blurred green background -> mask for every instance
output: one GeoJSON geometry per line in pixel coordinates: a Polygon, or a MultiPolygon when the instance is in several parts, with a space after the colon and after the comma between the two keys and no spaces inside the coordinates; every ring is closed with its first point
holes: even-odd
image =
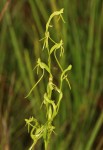
{"type": "MultiPolygon", "coordinates": [[[[33,116],[37,118],[42,122],[45,116],[45,110],[40,109],[45,89],[46,77],[42,81],[27,99],[24,98],[37,80],[36,73],[32,70],[36,62],[38,57],[42,57],[42,60],[46,61],[46,55],[44,51],[42,51],[42,44],[39,40],[44,37],[45,25],[51,13],[64,7],[64,12],[63,16],[66,23],[64,25],[61,21],[57,22],[56,18],[52,21],[56,32],[52,32],[52,37],[57,41],[63,39],[65,51],[64,56],[61,60],[61,64],[65,69],[70,62],[73,67],[72,71],[69,74],[70,81],[72,89],[70,90],[65,83],[63,89],[64,95],[58,115],[56,118],[54,123],[56,127],[56,134],[52,135],[49,146],[49,150],[103,150],[103,0],[97,0],[46,0],[1,0],[0,3],[0,150],[27,150],[32,142],[27,131],[24,119],[33,116]]],[[[36,144],[35,150],[43,150],[43,141],[41,140],[36,144]]],[[[58,74],[58,67],[54,65],[55,74],[58,74]]],[[[58,76],[54,79],[58,82],[58,76]]]]}

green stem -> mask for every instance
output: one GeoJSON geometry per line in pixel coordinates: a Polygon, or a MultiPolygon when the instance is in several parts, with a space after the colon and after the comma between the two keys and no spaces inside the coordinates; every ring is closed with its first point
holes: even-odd
{"type": "Polygon", "coordinates": [[[46,140],[45,142],[45,150],[47,150],[48,146],[48,144],[46,140]]]}

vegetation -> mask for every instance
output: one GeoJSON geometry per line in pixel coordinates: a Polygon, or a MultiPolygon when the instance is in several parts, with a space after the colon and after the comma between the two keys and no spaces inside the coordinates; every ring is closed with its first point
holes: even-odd
{"type": "MultiPolygon", "coordinates": [[[[73,68],[69,73],[69,77],[72,89],[73,90],[68,90],[68,86],[65,81],[62,88],[63,95],[63,99],[60,106],[58,114],[53,122],[53,127],[55,126],[56,135],[52,134],[48,149],[51,150],[55,149],[58,150],[76,150],[74,149],[83,150],[101,150],[103,146],[102,130],[103,126],[103,85],[103,50],[102,38],[103,32],[103,4],[102,0],[96,0],[78,1],[74,0],[70,1],[66,0],[62,1],[57,1],[52,0],[48,1],[34,0],[23,1],[25,0],[17,1],[10,1],[2,0],[0,3],[0,124],[0,149],[6,150],[7,148],[11,150],[20,150],[24,149],[27,150],[32,142],[26,129],[24,119],[33,116],[38,119],[38,122],[45,123],[45,109],[39,109],[42,103],[43,95],[47,89],[46,85],[48,77],[48,74],[45,70],[45,75],[36,88],[31,93],[27,99],[24,98],[37,81],[38,79],[33,70],[34,65],[39,57],[48,65],[47,58],[47,53],[46,49],[41,52],[43,41],[39,41],[44,35],[45,29],[45,25],[51,13],[64,8],[63,17],[65,21],[63,25],[61,21],[57,22],[57,16],[52,20],[53,30],[50,27],[50,34],[54,41],[58,41],[62,38],[64,45],[65,52],[59,62],[64,69],[68,64],[72,64],[73,68]]],[[[58,87],[60,82],[58,76],[61,72],[57,63],[52,54],[52,73],[55,78],[53,83],[58,87]]],[[[44,148],[42,139],[35,144],[35,149],[39,150],[44,148]]],[[[55,92],[53,99],[56,99],[59,95],[55,92]]],[[[38,74],[42,74],[42,67],[38,74]]],[[[54,45],[50,42],[50,48],[54,45]]],[[[58,52],[56,57],[59,58],[58,52]]]]}
{"type": "Polygon", "coordinates": [[[63,21],[62,12],[63,14],[63,9],[59,10],[61,11],[56,11],[50,15],[49,19],[46,25],[45,37],[43,38],[44,40],[43,49],[46,49],[48,53],[48,62],[46,65],[43,61],[42,63],[39,57],[37,63],[37,64],[34,69],[37,68],[37,75],[39,66],[43,71],[43,72],[40,78],[35,84],[26,97],[27,97],[30,95],[33,90],[45,75],[45,71],[47,71],[49,74],[49,80],[47,84],[47,89],[45,93],[44,92],[44,97],[43,104],[45,105],[46,109],[46,117],[47,119],[45,123],[40,125],[38,121],[34,117],[30,117],[30,119],[25,119],[26,123],[28,126],[28,132],[30,132],[30,134],[31,138],[33,139],[33,143],[31,147],[30,146],[30,150],[33,148],[39,139],[43,137],[43,138],[45,145],[45,150],[49,149],[48,148],[48,144],[50,139],[51,134],[54,130],[55,128],[53,125],[54,118],[55,118],[58,113],[60,105],[61,100],[63,96],[62,88],[64,78],[66,81],[71,89],[70,84],[66,74],[71,68],[73,66],[69,65],[64,71],[58,60],[56,52],[58,50],[60,50],[60,56],[62,56],[64,52],[63,43],[61,39],[59,43],[58,43],[53,40],[50,35],[49,28],[52,27],[51,22],[51,21],[55,16],[59,16],[59,20],[61,18],[63,21]],[[56,62],[58,65],[61,71],[59,83],[59,87],[55,84],[53,80],[52,67],[52,60],[51,56],[53,52],[56,62]],[[55,101],[53,99],[54,94],[53,91],[57,92],[59,95],[57,99],[59,100],[55,101]],[[50,49],[49,43],[49,39],[53,44],[53,45],[50,49]],[[30,127],[32,128],[31,131],[30,131],[30,127]]]}

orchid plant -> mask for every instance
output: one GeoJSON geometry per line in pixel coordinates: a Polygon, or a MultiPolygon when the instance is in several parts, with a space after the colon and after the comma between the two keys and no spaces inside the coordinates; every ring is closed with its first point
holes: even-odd
{"type": "Polygon", "coordinates": [[[71,90],[71,87],[68,79],[67,72],[71,70],[72,66],[73,65],[69,65],[66,69],[63,69],[59,61],[59,59],[57,56],[57,50],[59,51],[60,55],[60,57],[62,57],[64,52],[63,43],[62,39],[61,38],[60,42],[55,42],[51,37],[51,35],[49,29],[50,27],[54,27],[51,24],[52,19],[56,16],[58,16],[58,20],[61,18],[63,22],[65,22],[62,15],[64,10],[64,9],[59,10],[61,11],[56,11],[50,15],[46,25],[45,37],[42,39],[40,40],[44,40],[43,46],[43,50],[47,50],[48,56],[47,64],[43,62],[41,62],[43,61],[39,58],[38,57],[37,64],[34,69],[34,70],[37,69],[37,75],[39,67],[42,71],[42,74],[38,81],[36,83],[31,89],[27,96],[25,97],[27,98],[42,79],[45,75],[45,72],[49,73],[48,74],[48,80],[46,92],[45,92],[43,97],[44,97],[42,104],[43,105],[46,107],[46,121],[44,124],[40,124],[36,118],[32,117],[28,118],[30,119],[25,119],[26,123],[26,124],[28,127],[28,131],[33,141],[33,143],[30,147],[29,150],[32,150],[35,145],[40,138],[43,138],[45,144],[45,150],[47,150],[51,134],[52,134],[53,131],[54,133],[55,127],[53,124],[54,119],[57,115],[59,110],[60,104],[63,97],[63,93],[62,88],[63,82],[65,79],[71,90]],[[54,57],[61,72],[59,76],[60,79],[59,86],[58,86],[54,83],[53,78],[55,78],[52,73],[52,60],[51,55],[54,54],[54,57]],[[57,94],[58,92],[58,97],[54,100],[53,98],[52,100],[52,95],[56,92],[57,94]],[[49,42],[52,42],[52,46],[51,48],[49,42]],[[53,92],[54,90],[55,92],[53,92]]]}

